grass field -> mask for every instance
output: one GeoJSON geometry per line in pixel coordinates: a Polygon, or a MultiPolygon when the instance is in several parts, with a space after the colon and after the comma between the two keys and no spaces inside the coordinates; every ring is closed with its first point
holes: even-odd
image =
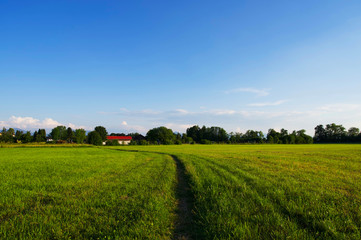
{"type": "Polygon", "coordinates": [[[47,238],[58,239],[70,238],[99,239],[175,239],[179,238],[204,239],[361,239],[361,145],[183,145],[179,146],[148,146],[57,148],[0,148],[0,238],[15,239],[47,238]]]}

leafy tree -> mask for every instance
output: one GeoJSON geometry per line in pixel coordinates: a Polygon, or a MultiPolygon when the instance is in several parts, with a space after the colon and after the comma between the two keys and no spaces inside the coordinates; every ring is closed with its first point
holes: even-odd
{"type": "Polygon", "coordinates": [[[175,135],[174,135],[172,130],[162,126],[163,127],[154,128],[148,131],[146,135],[147,140],[154,143],[162,144],[166,144],[166,145],[170,144],[174,144],[175,139],[175,135]]]}
{"type": "Polygon", "coordinates": [[[274,144],[274,140],[273,136],[268,136],[267,134],[267,142],[271,144],[274,144]]]}
{"type": "Polygon", "coordinates": [[[297,134],[296,131],[293,131],[292,134],[289,135],[289,144],[296,144],[296,138],[297,134]]]}
{"type": "Polygon", "coordinates": [[[350,127],[352,128],[349,128],[347,135],[350,137],[357,137],[360,133],[360,132],[359,128],[354,127],[350,127]]]}
{"type": "Polygon", "coordinates": [[[39,130],[34,132],[33,137],[33,141],[36,142],[45,142],[46,140],[46,133],[45,129],[39,129],[39,130]]]}
{"type": "Polygon", "coordinates": [[[360,132],[359,128],[353,127],[349,128],[349,129],[347,133],[348,142],[357,142],[360,134],[360,132]]]}
{"type": "Polygon", "coordinates": [[[56,128],[52,129],[51,133],[50,134],[50,135],[54,141],[62,140],[66,140],[67,138],[67,134],[66,127],[64,126],[57,126],[56,128]]]}
{"type": "Polygon", "coordinates": [[[15,132],[13,128],[9,128],[7,131],[5,127],[4,127],[1,133],[1,139],[0,141],[8,143],[12,143],[14,142],[15,132]]]}
{"type": "Polygon", "coordinates": [[[85,139],[86,141],[86,131],[83,129],[76,129],[74,134],[75,140],[75,141],[77,144],[81,144],[84,143],[85,139]]]}
{"type": "Polygon", "coordinates": [[[108,133],[105,127],[101,126],[96,126],[94,130],[99,133],[100,136],[103,142],[105,142],[107,139],[108,133]]]}
{"type": "Polygon", "coordinates": [[[126,136],[126,134],[124,133],[112,133],[108,136],[126,136]]]}
{"type": "Polygon", "coordinates": [[[242,143],[243,141],[243,134],[238,132],[235,133],[231,132],[230,135],[229,139],[230,143],[234,144],[237,143],[242,143]]]}
{"type": "Polygon", "coordinates": [[[267,142],[272,144],[276,143],[275,144],[279,143],[280,133],[279,133],[273,129],[269,129],[267,135],[267,142]]]}
{"type": "Polygon", "coordinates": [[[330,124],[327,124],[325,129],[326,135],[328,142],[343,142],[345,139],[347,133],[346,133],[345,129],[342,125],[338,125],[334,123],[330,124]]]}
{"type": "Polygon", "coordinates": [[[199,143],[203,140],[207,140],[220,143],[221,142],[228,142],[229,138],[229,137],[227,133],[223,128],[214,126],[209,128],[204,126],[201,128],[196,125],[192,127],[187,129],[187,136],[192,138],[195,141],[199,143]]]}
{"type": "Polygon", "coordinates": [[[143,134],[135,133],[129,133],[131,134],[127,134],[132,137],[132,141],[137,141],[146,140],[145,136],[141,135],[143,134]]]}
{"type": "Polygon", "coordinates": [[[306,130],[302,129],[296,132],[296,140],[295,140],[297,144],[308,144],[313,143],[313,139],[312,137],[305,134],[306,130]]]}
{"type": "Polygon", "coordinates": [[[22,140],[20,140],[24,143],[28,143],[32,141],[32,138],[31,133],[32,132],[28,131],[24,134],[23,133],[22,140]]]}
{"type": "Polygon", "coordinates": [[[327,140],[326,131],[323,126],[324,125],[317,125],[315,128],[315,130],[314,141],[319,143],[326,142],[327,140]]]}
{"type": "Polygon", "coordinates": [[[46,130],[44,129],[39,129],[38,132],[39,138],[41,142],[45,142],[46,140],[46,130]]]}
{"type": "Polygon", "coordinates": [[[263,135],[262,131],[247,130],[247,131],[243,136],[245,142],[252,143],[263,143],[264,141],[264,133],[263,135]]]}
{"type": "Polygon", "coordinates": [[[35,131],[33,134],[33,140],[31,141],[36,142],[41,142],[41,138],[39,134],[38,136],[38,131],[35,131]]]}
{"type": "Polygon", "coordinates": [[[282,128],[279,135],[280,135],[279,140],[280,138],[281,143],[286,144],[290,143],[289,142],[289,136],[288,131],[283,128],[282,128]]]}
{"type": "Polygon", "coordinates": [[[68,143],[72,143],[74,139],[74,134],[73,130],[69,127],[68,126],[66,133],[67,135],[66,139],[68,143]]]}
{"type": "Polygon", "coordinates": [[[194,125],[196,126],[193,126],[187,129],[186,132],[187,137],[191,137],[195,142],[200,142],[201,138],[200,140],[200,127],[198,125],[194,125]]]}
{"type": "Polygon", "coordinates": [[[103,143],[102,139],[100,135],[97,131],[93,131],[88,134],[88,143],[91,144],[99,146],[103,144],[103,143]]]}
{"type": "Polygon", "coordinates": [[[24,133],[22,132],[24,131],[18,130],[17,130],[15,134],[15,141],[20,142],[22,141],[22,137],[24,133]]]}

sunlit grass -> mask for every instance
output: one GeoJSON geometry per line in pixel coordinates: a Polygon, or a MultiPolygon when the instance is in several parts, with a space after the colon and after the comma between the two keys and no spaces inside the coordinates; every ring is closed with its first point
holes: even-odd
{"type": "Polygon", "coordinates": [[[176,154],[184,162],[192,181],[192,188],[195,198],[195,222],[198,224],[202,238],[263,239],[273,238],[308,239],[320,238],[327,239],[361,239],[361,145],[310,145],[296,146],[274,145],[230,146],[226,145],[211,145],[205,146],[138,147],[138,150],[156,151],[176,154]]]}
{"type": "Polygon", "coordinates": [[[170,239],[174,237],[178,214],[177,205],[177,168],[171,155],[175,156],[183,163],[190,187],[192,219],[187,231],[191,231],[191,237],[202,239],[361,239],[361,145],[184,145],[180,146],[136,146],[71,148],[67,147],[47,148],[42,147],[30,148],[0,148],[0,239],[53,239],[57,238],[114,239],[170,239]]]}
{"type": "Polygon", "coordinates": [[[151,238],[169,238],[172,233],[175,207],[174,190],[175,178],[175,166],[171,158],[165,155],[128,153],[105,149],[89,148],[38,148],[34,149],[26,148],[16,148],[12,149],[1,149],[0,164],[0,239],[26,239],[39,238],[43,239],[64,238],[102,238],[113,238],[132,239],[147,236],[151,238]]]}

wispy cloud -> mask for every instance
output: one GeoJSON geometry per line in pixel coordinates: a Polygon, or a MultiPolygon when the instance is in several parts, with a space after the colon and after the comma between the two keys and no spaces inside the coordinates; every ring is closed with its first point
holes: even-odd
{"type": "Polygon", "coordinates": [[[115,128],[129,132],[136,131],[144,134],[150,129],[155,127],[164,126],[170,128],[174,131],[183,132],[188,128],[194,125],[219,126],[223,127],[227,130],[235,130],[232,126],[235,123],[242,124],[243,128],[252,129],[261,129],[267,131],[268,128],[278,128],[295,129],[304,128],[312,135],[313,129],[317,124],[321,124],[338,121],[350,126],[358,126],[353,122],[349,121],[339,112],[348,111],[352,113],[353,119],[357,119],[361,110],[361,104],[331,104],[322,106],[314,106],[313,108],[305,110],[299,109],[288,109],[280,108],[276,110],[273,108],[257,108],[255,107],[273,106],[278,106],[290,100],[278,100],[280,101],[257,103],[253,103],[248,105],[256,108],[252,109],[239,109],[235,108],[211,109],[206,108],[189,110],[180,108],[171,110],[154,110],[150,109],[144,110],[134,110],[118,111],[117,116],[121,119],[115,128]],[[126,119],[127,125],[123,123],[126,119]]]}
{"type": "Polygon", "coordinates": [[[61,123],[55,120],[50,118],[46,118],[43,120],[36,119],[32,117],[21,117],[11,116],[8,120],[4,121],[0,121],[0,126],[7,127],[18,128],[26,130],[31,129],[39,129],[37,128],[51,129],[57,126],[61,125],[73,128],[74,129],[79,128],[83,128],[87,130],[89,130],[89,128],[84,126],[78,126],[74,124],[70,123],[67,124],[61,123]]]}
{"type": "Polygon", "coordinates": [[[235,93],[243,92],[252,93],[258,96],[265,96],[269,95],[269,89],[264,89],[248,88],[236,88],[238,89],[234,89],[225,91],[226,94],[235,93]]]}
{"type": "Polygon", "coordinates": [[[274,102],[270,102],[256,103],[248,104],[248,106],[258,107],[273,106],[277,106],[282,104],[288,101],[286,100],[281,100],[274,102]]]}
{"type": "Polygon", "coordinates": [[[330,104],[319,107],[319,110],[327,112],[343,112],[352,111],[361,110],[361,104],[346,104],[340,103],[342,104],[336,103],[338,104],[330,104]]]}

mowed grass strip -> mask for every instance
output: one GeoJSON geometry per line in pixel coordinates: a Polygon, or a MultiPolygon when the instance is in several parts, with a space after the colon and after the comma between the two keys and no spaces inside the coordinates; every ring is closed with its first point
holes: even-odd
{"type": "Polygon", "coordinates": [[[193,212],[198,237],[208,239],[361,239],[361,145],[317,145],[305,146],[266,145],[244,146],[213,145],[207,146],[135,147],[140,151],[154,151],[177,155],[179,159],[183,162],[188,173],[191,177],[191,185],[195,200],[193,212]]]}
{"type": "Polygon", "coordinates": [[[176,174],[175,164],[171,157],[157,154],[124,152],[98,148],[1,148],[0,153],[0,239],[62,239],[66,238],[85,239],[139,239],[143,238],[158,239],[167,239],[171,237],[174,230],[174,225],[176,206],[175,194],[176,174]]]}

